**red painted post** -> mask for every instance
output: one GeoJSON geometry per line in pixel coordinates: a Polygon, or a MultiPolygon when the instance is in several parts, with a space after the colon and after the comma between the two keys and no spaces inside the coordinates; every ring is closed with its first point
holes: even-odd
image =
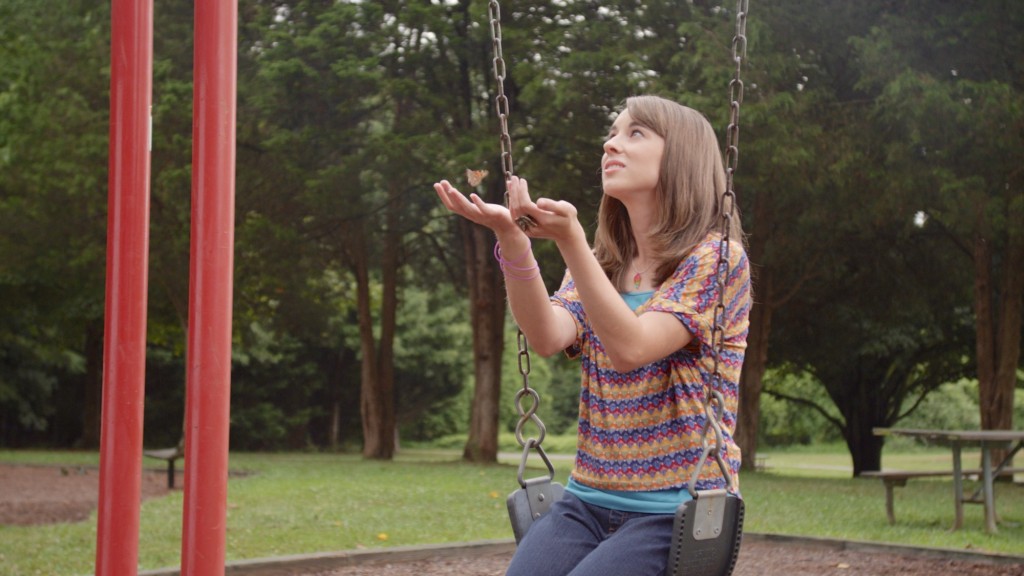
{"type": "Polygon", "coordinates": [[[137,573],[146,343],[150,182],[150,109],[152,97],[153,27],[153,0],[112,0],[112,14],[108,216],[104,361],[100,458],[99,501],[95,571],[97,576],[120,576],[137,573]]]}
{"type": "Polygon", "coordinates": [[[237,0],[206,0],[195,3],[195,27],[192,216],[185,450],[185,482],[181,572],[183,576],[224,575],[230,396],[234,223],[237,42],[237,0]]]}

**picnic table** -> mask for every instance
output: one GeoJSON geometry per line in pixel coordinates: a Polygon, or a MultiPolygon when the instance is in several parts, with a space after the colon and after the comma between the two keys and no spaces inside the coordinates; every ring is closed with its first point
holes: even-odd
{"type": "Polygon", "coordinates": [[[887,480],[887,508],[892,522],[891,482],[902,480],[904,486],[907,478],[951,474],[954,481],[954,494],[955,516],[953,530],[961,529],[963,522],[963,503],[980,503],[984,505],[985,524],[987,533],[998,532],[995,506],[994,479],[997,475],[1018,472],[1022,469],[1011,468],[1012,459],[1024,446],[1024,430],[954,430],[875,428],[873,433],[880,436],[902,436],[928,439],[951,447],[953,459],[953,469],[948,471],[890,472],[882,471],[869,474],[887,480]],[[965,470],[962,465],[962,450],[965,445],[980,447],[982,459],[980,470],[965,470]],[[967,475],[980,475],[982,486],[969,498],[964,498],[963,481],[967,475]],[[1007,451],[1003,459],[997,463],[993,462],[992,452],[997,449],[1007,451]],[[979,491],[983,499],[978,500],[979,491]]]}

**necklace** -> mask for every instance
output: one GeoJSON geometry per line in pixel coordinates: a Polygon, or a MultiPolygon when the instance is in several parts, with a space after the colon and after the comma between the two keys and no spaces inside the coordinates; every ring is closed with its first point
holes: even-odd
{"type": "Polygon", "coordinates": [[[631,264],[635,273],[633,277],[633,282],[634,290],[638,290],[641,284],[642,279],[642,275],[653,267],[654,263],[649,264],[644,270],[638,270],[635,265],[635,260],[631,264]]]}

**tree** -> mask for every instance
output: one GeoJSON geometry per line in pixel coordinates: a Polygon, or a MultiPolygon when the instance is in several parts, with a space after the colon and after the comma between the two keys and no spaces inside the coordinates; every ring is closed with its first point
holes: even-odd
{"type": "MultiPolygon", "coordinates": [[[[777,321],[783,329],[791,317],[804,318],[792,311],[809,285],[827,278],[833,246],[825,240],[837,217],[848,212],[851,205],[836,201],[835,187],[868,185],[865,177],[857,176],[856,171],[867,172],[875,159],[861,145],[874,146],[874,142],[857,134],[860,129],[872,129],[867,120],[869,96],[856,86],[853,48],[843,39],[866,33],[874,23],[882,3],[792,0],[778,4],[758,4],[752,7],[745,98],[741,116],[740,168],[737,183],[746,221],[753,274],[755,298],[742,377],[737,440],[744,452],[744,468],[753,469],[756,458],[761,395],[765,371],[770,366],[786,367],[792,360],[784,349],[769,353],[769,346],[776,347],[777,321]],[[849,182],[842,182],[836,172],[853,168],[849,182]]],[[[857,206],[864,201],[851,194],[847,200],[857,206]]]]}
{"type": "MultiPolygon", "coordinates": [[[[385,354],[377,355],[371,294],[377,284],[370,275],[376,206],[382,203],[379,183],[365,176],[364,162],[370,155],[363,145],[371,139],[375,112],[381,108],[379,76],[374,66],[374,36],[362,32],[367,20],[357,4],[299,1],[287,3],[253,3],[252,24],[245,35],[252,59],[252,90],[244,106],[254,112],[239,138],[249,148],[242,160],[262,167],[272,158],[278,163],[270,171],[259,169],[270,179],[254,183],[251,197],[240,198],[241,209],[248,212],[246,222],[281,230],[281,240],[293,235],[291,249],[301,256],[281,259],[275,267],[292,267],[291,276],[283,269],[269,287],[300,298],[282,300],[306,308],[317,300],[330,311],[312,324],[321,328],[307,333],[320,339],[327,329],[324,320],[351,307],[358,319],[361,358],[360,397],[365,456],[388,459],[393,452],[393,423],[386,411],[391,404],[389,375],[379,376],[381,367],[391,365],[387,350],[393,335],[394,300],[385,301],[385,328],[381,335],[385,354]],[[355,288],[355,294],[340,294],[331,290],[338,282],[355,288]],[[303,286],[300,279],[321,274],[319,281],[303,286]],[[300,297],[305,292],[313,301],[300,297]]],[[[342,393],[331,393],[332,412],[338,414],[342,393]]],[[[281,329],[290,332],[296,329],[283,316],[281,329]]],[[[333,337],[334,346],[342,346],[342,338],[333,337]]],[[[384,287],[393,294],[396,289],[393,284],[384,287]]],[[[343,382],[331,377],[336,386],[343,382]]]]}
{"type": "MultiPolygon", "coordinates": [[[[480,191],[487,201],[500,201],[505,187],[497,163],[483,160],[496,157],[488,143],[492,142],[484,132],[491,107],[488,95],[487,72],[492,69],[485,42],[474,22],[476,14],[484,14],[481,4],[463,0],[446,8],[445,19],[434,31],[437,37],[437,59],[431,74],[431,83],[449,97],[448,105],[440,109],[442,131],[446,137],[446,147],[454,152],[450,160],[441,162],[448,171],[439,177],[450,177],[466,168],[480,168],[483,163],[494,176],[486,180],[486,188],[480,191]]],[[[472,353],[474,368],[474,388],[467,441],[463,450],[465,460],[479,462],[496,462],[498,452],[498,404],[500,400],[505,304],[497,271],[489,262],[493,240],[486,230],[465,221],[457,221],[454,253],[462,258],[465,284],[469,297],[470,322],[473,334],[472,353]]],[[[517,109],[515,85],[510,81],[505,87],[513,114],[517,109]]]]}
{"type": "Polygon", "coordinates": [[[0,7],[0,75],[4,80],[0,88],[0,225],[5,230],[0,242],[0,399],[0,443],[17,437],[93,447],[99,442],[99,394],[101,381],[106,194],[109,74],[105,72],[109,58],[108,7],[73,1],[56,7],[14,0],[0,7]]]}
{"type": "MultiPolygon", "coordinates": [[[[874,227],[863,224],[837,225],[838,233],[825,241],[833,248],[818,280],[810,282],[787,310],[774,335],[773,345],[780,355],[809,370],[822,383],[840,415],[836,416],[817,403],[776,390],[767,390],[774,396],[791,400],[821,413],[840,430],[851,454],[855,476],[864,470],[878,470],[881,462],[882,439],[873,433],[873,428],[890,426],[912,411],[925,396],[940,385],[963,375],[970,367],[964,356],[968,334],[962,307],[957,307],[955,287],[961,278],[949,273],[949,258],[936,257],[943,240],[909,223],[901,227],[887,216],[874,227]]],[[[862,215],[873,220],[882,214],[875,212],[862,215]]]]}
{"type": "Polygon", "coordinates": [[[892,171],[908,175],[900,181],[917,185],[927,191],[919,206],[930,227],[945,234],[952,247],[959,250],[973,268],[973,304],[975,327],[975,359],[980,391],[981,424],[983,429],[1010,429],[1013,424],[1013,399],[1020,359],[1024,281],[1024,175],[1019,160],[1024,154],[1024,142],[1015,129],[1024,123],[1020,53],[1023,47],[1024,10],[1017,2],[992,0],[979,7],[939,1],[919,3],[890,12],[874,30],[856,43],[862,61],[861,84],[878,91],[876,114],[895,129],[900,137],[888,146],[886,164],[892,171]]]}
{"type": "Polygon", "coordinates": [[[300,184],[294,192],[282,226],[297,229],[319,256],[322,265],[340,270],[353,281],[360,359],[360,415],[363,431],[363,455],[372,458],[390,459],[396,448],[395,342],[402,286],[411,276],[403,272],[411,259],[433,254],[415,247],[434,204],[428,183],[445,150],[444,133],[438,131],[438,118],[450,113],[451,99],[439,97],[452,76],[439,71],[449,64],[438,33],[446,27],[445,6],[409,2],[345,3],[298,2],[266,8],[261,19],[269,31],[258,41],[259,95],[252,100],[265,120],[252,131],[269,149],[287,159],[288,178],[300,184]]]}
{"type": "MultiPolygon", "coordinates": [[[[901,418],[898,399],[928,393],[937,374],[953,375],[968,368],[956,360],[963,345],[959,317],[919,305],[923,301],[940,310],[955,310],[962,279],[954,273],[926,282],[904,261],[906,251],[947,271],[957,269],[930,230],[909,228],[923,192],[913,178],[902,178],[880,168],[887,162],[883,152],[906,144],[886,123],[878,120],[869,105],[878,94],[859,79],[859,52],[842,38],[864,36],[878,21],[878,11],[888,4],[795,1],[764,8],[765,29],[756,28],[753,74],[757,89],[748,93],[745,134],[757,131],[754,147],[767,142],[772,148],[745,152],[744,169],[754,176],[743,180],[754,196],[751,255],[755,268],[755,305],[741,397],[756,400],[757,369],[768,358],[766,342],[772,343],[771,362],[781,367],[792,361],[807,367],[823,381],[842,416],[830,418],[847,440],[857,469],[869,469],[879,461],[881,445],[872,434],[872,428],[901,418]],[[850,270],[875,270],[899,285],[913,287],[917,296],[896,306],[880,306],[850,290],[850,270]],[[910,245],[924,236],[938,250],[921,254],[910,245]],[[871,245],[886,257],[866,262],[871,245]],[[758,58],[770,59],[763,74],[757,66],[758,58]],[[837,313],[823,314],[826,305],[837,313]],[[952,359],[943,362],[943,349],[952,359]],[[917,334],[917,342],[906,335],[917,334]]],[[[740,437],[747,457],[756,422],[747,422],[759,412],[745,402],[741,409],[740,437]]],[[[878,291],[868,280],[859,290],[878,291]]],[[[870,70],[886,64],[879,58],[870,70]]],[[[789,399],[810,405],[805,397],[789,399]]]]}

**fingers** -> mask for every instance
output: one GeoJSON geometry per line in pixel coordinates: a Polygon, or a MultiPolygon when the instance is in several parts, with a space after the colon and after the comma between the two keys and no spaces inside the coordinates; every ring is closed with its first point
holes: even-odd
{"type": "Polygon", "coordinates": [[[447,180],[442,180],[434,184],[435,191],[446,208],[453,213],[490,228],[499,233],[523,232],[532,237],[543,238],[557,238],[563,236],[571,227],[577,216],[576,208],[569,202],[546,199],[540,199],[535,203],[530,198],[528,181],[513,175],[507,182],[508,198],[508,208],[500,204],[487,203],[477,194],[464,195],[447,180]]]}
{"type": "Polygon", "coordinates": [[[451,186],[447,180],[443,180],[433,185],[433,186],[437,195],[447,209],[452,210],[451,202],[448,197],[451,186]]]}
{"type": "Polygon", "coordinates": [[[529,191],[529,185],[526,179],[516,176],[512,176],[507,183],[507,189],[509,196],[509,207],[514,216],[521,216],[524,210],[529,210],[533,203],[530,198],[529,191]]]}
{"type": "Polygon", "coordinates": [[[528,182],[523,178],[515,176],[511,176],[507,183],[509,209],[512,217],[523,231],[527,232],[529,228],[536,225],[536,206],[530,199],[528,182]]]}
{"type": "Polygon", "coordinates": [[[511,221],[508,210],[504,206],[488,203],[475,193],[470,194],[468,198],[446,180],[443,180],[434,184],[435,191],[446,208],[451,212],[478,224],[488,227],[495,231],[514,229],[515,225],[511,221]]]}
{"type": "Polygon", "coordinates": [[[440,198],[447,208],[453,210],[464,209],[471,206],[470,200],[479,199],[476,194],[471,194],[469,200],[458,189],[453,186],[445,179],[440,182],[434,184],[434,188],[440,198]]]}
{"type": "Polygon", "coordinates": [[[558,201],[545,198],[541,198],[535,203],[539,210],[553,214],[562,217],[575,217],[577,214],[577,210],[574,205],[566,201],[558,201]]]}
{"type": "Polygon", "coordinates": [[[434,188],[439,198],[448,210],[465,217],[471,217],[474,209],[475,200],[471,202],[476,196],[474,193],[469,200],[457,189],[446,180],[443,180],[434,184],[434,188]]]}

